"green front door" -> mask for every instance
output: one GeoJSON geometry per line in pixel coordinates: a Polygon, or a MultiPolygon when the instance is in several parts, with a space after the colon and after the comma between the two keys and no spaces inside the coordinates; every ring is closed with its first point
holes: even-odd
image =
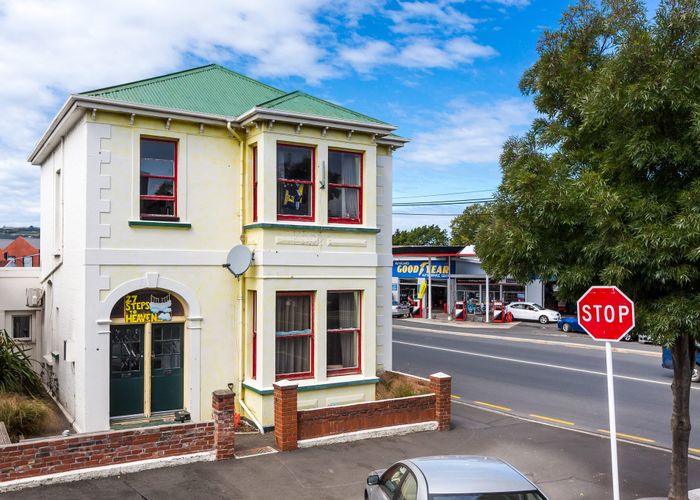
{"type": "Polygon", "coordinates": [[[183,323],[152,323],[151,379],[151,412],[169,411],[183,408],[183,323]]]}
{"type": "Polygon", "coordinates": [[[110,417],[144,414],[144,325],[121,325],[111,327],[110,340],[110,417]]]}

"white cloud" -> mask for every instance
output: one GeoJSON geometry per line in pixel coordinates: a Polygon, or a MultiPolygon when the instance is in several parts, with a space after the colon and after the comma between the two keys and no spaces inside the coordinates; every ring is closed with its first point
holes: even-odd
{"type": "Polygon", "coordinates": [[[496,50],[489,46],[477,44],[471,37],[460,37],[442,41],[429,38],[417,38],[408,40],[399,48],[393,46],[386,41],[376,40],[366,40],[358,46],[342,48],[339,52],[340,59],[348,63],[357,71],[365,74],[380,65],[392,65],[416,69],[445,68],[453,68],[463,64],[472,64],[475,59],[492,57],[498,54],[496,50]]]}
{"type": "Polygon", "coordinates": [[[397,154],[403,161],[420,166],[430,165],[439,167],[469,165],[480,165],[497,163],[504,143],[508,137],[527,129],[535,115],[532,104],[524,99],[509,99],[491,103],[476,104],[458,101],[448,104],[446,109],[432,118],[431,124],[439,124],[437,128],[416,134],[409,145],[397,154]]]}
{"type": "Polygon", "coordinates": [[[438,2],[416,1],[414,2],[399,2],[399,9],[386,11],[386,15],[395,23],[390,29],[396,33],[409,34],[420,34],[434,31],[465,32],[473,31],[476,20],[452,7],[449,2],[438,2]]]}
{"type": "Polygon", "coordinates": [[[502,5],[506,6],[523,7],[530,5],[530,0],[483,0],[485,1],[502,5]]]}

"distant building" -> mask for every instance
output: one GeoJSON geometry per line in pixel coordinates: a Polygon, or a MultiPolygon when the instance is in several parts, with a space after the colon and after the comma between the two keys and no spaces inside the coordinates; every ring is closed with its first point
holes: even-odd
{"type": "Polygon", "coordinates": [[[3,248],[0,245],[0,267],[40,267],[40,255],[39,248],[35,246],[20,235],[3,248]]]}

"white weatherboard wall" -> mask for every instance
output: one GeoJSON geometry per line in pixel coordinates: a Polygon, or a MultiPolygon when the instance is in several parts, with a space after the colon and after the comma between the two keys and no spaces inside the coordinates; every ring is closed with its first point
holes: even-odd
{"type": "Polygon", "coordinates": [[[41,308],[30,307],[26,306],[26,290],[30,288],[40,288],[40,269],[35,267],[15,267],[11,268],[0,268],[0,330],[5,330],[12,336],[12,317],[18,315],[26,315],[30,317],[30,339],[17,342],[28,350],[29,356],[35,369],[39,368],[37,359],[41,357],[41,333],[42,321],[41,308]]]}

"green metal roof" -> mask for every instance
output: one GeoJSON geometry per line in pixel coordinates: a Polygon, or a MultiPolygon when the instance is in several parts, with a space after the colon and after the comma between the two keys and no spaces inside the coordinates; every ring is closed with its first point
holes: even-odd
{"type": "Polygon", "coordinates": [[[231,117],[236,117],[254,107],[305,114],[322,117],[380,124],[386,123],[299,91],[287,93],[215,64],[201,67],[130,83],[81,93],[80,95],[98,97],[117,101],[231,117]]]}
{"type": "Polygon", "coordinates": [[[263,103],[258,104],[259,108],[271,109],[339,119],[382,124],[386,123],[363,114],[359,113],[299,91],[295,91],[273,99],[263,103]]]}
{"type": "Polygon", "coordinates": [[[107,88],[90,91],[80,94],[120,101],[231,117],[235,117],[252,108],[258,103],[285,95],[285,92],[252,79],[217,65],[213,64],[166,75],[107,88]]]}

